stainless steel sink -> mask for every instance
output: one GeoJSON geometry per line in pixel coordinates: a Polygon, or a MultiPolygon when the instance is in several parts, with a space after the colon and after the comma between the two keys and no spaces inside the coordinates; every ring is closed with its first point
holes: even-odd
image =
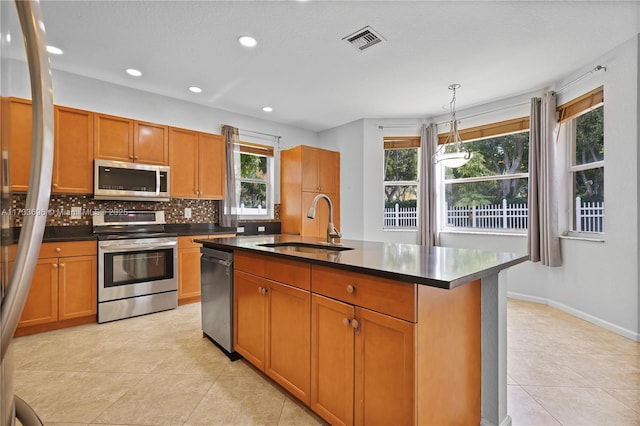
{"type": "Polygon", "coordinates": [[[344,251],[351,250],[354,248],[335,245],[323,244],[317,244],[298,242],[282,242],[280,243],[273,243],[259,244],[259,246],[272,248],[285,251],[290,251],[308,253],[323,253],[344,251]]]}

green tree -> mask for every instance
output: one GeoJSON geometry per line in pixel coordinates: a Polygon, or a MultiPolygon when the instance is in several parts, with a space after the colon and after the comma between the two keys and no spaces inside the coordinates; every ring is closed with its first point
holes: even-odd
{"type": "MultiPolygon", "coordinates": [[[[418,177],[418,148],[404,148],[402,149],[388,149],[384,151],[385,170],[385,174],[384,178],[385,182],[390,182],[417,181],[418,177]]],[[[393,207],[397,202],[402,207],[416,207],[417,187],[414,183],[414,185],[385,185],[385,207],[393,207]]]]}
{"type": "MultiPolygon", "coordinates": [[[[604,108],[601,106],[576,118],[576,149],[575,164],[580,165],[604,160],[604,108]]],[[[583,201],[603,201],[604,179],[604,172],[603,168],[597,168],[582,171],[575,173],[575,184],[576,192],[575,196],[581,197],[583,201]]]]}
{"type": "Polygon", "coordinates": [[[242,153],[240,155],[240,197],[239,204],[243,205],[248,208],[256,208],[259,206],[266,207],[266,200],[267,196],[266,192],[267,188],[266,182],[268,178],[267,171],[267,157],[242,153]]]}

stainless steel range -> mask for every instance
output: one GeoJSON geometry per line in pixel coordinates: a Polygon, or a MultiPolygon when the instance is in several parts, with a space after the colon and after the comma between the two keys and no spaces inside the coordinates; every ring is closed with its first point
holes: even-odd
{"type": "Polygon", "coordinates": [[[96,214],[93,219],[94,231],[98,236],[98,322],[101,323],[156,312],[176,308],[178,304],[177,257],[177,235],[164,231],[165,218],[164,211],[115,211],[96,214]]]}

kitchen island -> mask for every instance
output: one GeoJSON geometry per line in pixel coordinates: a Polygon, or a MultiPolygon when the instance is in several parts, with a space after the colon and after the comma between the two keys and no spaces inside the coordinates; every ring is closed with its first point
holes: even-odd
{"type": "Polygon", "coordinates": [[[200,240],[205,247],[234,251],[234,341],[237,352],[331,424],[509,424],[506,402],[506,288],[498,279],[499,271],[525,261],[526,257],[517,254],[390,243],[341,240],[341,247],[322,246],[320,239],[285,235],[200,240]]]}

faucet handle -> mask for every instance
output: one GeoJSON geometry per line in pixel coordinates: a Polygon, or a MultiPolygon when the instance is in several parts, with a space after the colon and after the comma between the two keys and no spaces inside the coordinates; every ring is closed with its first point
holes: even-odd
{"type": "Polygon", "coordinates": [[[336,238],[341,238],[342,236],[341,232],[338,229],[334,227],[332,227],[332,231],[330,234],[331,237],[336,238]]]}

